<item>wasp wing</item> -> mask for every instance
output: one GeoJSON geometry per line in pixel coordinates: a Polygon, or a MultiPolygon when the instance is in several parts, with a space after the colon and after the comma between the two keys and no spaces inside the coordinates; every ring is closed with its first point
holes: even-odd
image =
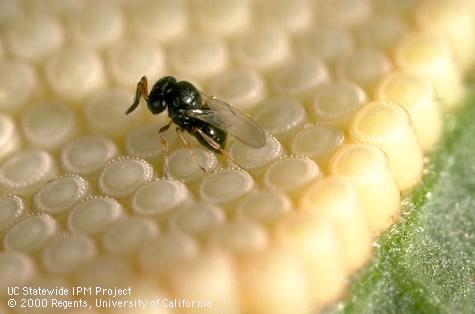
{"type": "Polygon", "coordinates": [[[246,114],[239,111],[223,101],[211,96],[201,93],[201,95],[205,109],[203,110],[186,110],[186,114],[189,116],[208,123],[232,135],[240,141],[247,145],[255,148],[259,148],[265,145],[266,141],[265,131],[253,120],[246,114]]]}

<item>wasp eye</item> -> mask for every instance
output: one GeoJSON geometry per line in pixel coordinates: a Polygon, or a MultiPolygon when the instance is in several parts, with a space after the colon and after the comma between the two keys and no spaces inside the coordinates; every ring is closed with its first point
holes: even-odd
{"type": "Polygon", "coordinates": [[[148,107],[150,111],[154,114],[158,114],[162,112],[166,109],[166,101],[161,99],[159,100],[150,100],[149,104],[148,102],[148,107]]]}

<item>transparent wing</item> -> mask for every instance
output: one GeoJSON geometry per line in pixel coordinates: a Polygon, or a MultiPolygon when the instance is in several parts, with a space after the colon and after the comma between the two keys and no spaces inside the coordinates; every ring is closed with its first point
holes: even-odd
{"type": "Polygon", "coordinates": [[[266,136],[264,130],[253,120],[247,115],[239,111],[228,104],[214,97],[201,93],[204,105],[208,110],[187,110],[186,113],[189,116],[208,123],[232,135],[240,141],[249,146],[259,148],[265,145],[266,141],[266,136]]]}

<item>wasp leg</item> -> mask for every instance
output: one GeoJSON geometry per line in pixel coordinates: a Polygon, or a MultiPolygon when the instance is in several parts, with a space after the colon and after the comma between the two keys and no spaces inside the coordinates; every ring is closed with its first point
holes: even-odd
{"type": "Polygon", "coordinates": [[[168,174],[168,144],[165,138],[162,134],[159,134],[160,138],[160,141],[164,157],[164,162],[163,169],[164,175],[167,179],[169,177],[168,174]]]}
{"type": "Polygon", "coordinates": [[[136,109],[140,103],[140,98],[143,97],[148,104],[148,96],[147,77],[143,76],[137,84],[136,91],[136,93],[132,104],[125,113],[126,115],[130,113],[136,109]]]}
{"type": "Polygon", "coordinates": [[[159,134],[164,132],[168,130],[173,123],[173,122],[174,121],[170,120],[167,125],[164,126],[159,129],[159,134]]]}
{"type": "Polygon", "coordinates": [[[159,131],[160,141],[163,153],[164,161],[163,169],[164,175],[167,179],[169,177],[168,174],[168,144],[165,137],[161,134],[164,132],[168,130],[174,121],[170,120],[168,124],[160,128],[159,131]]]}
{"type": "Polygon", "coordinates": [[[192,147],[190,143],[187,140],[184,134],[184,130],[178,127],[177,126],[176,130],[180,138],[185,145],[189,150],[192,157],[195,162],[200,168],[203,172],[206,172],[206,169],[200,165],[200,164],[196,155],[192,149],[192,147]]]}
{"type": "Polygon", "coordinates": [[[245,170],[242,166],[233,159],[214,139],[209,136],[199,128],[194,128],[193,131],[199,133],[202,138],[205,139],[208,144],[217,150],[224,156],[228,159],[238,167],[245,170]]]}

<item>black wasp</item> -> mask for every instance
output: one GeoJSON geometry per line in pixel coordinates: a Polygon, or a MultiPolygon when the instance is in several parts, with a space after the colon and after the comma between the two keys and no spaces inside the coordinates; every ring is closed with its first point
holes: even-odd
{"type": "Polygon", "coordinates": [[[176,124],[176,130],[180,138],[190,150],[193,158],[203,171],[205,170],[199,163],[183,133],[186,131],[193,136],[204,146],[212,151],[223,155],[237,164],[227,153],[224,149],[228,133],[246,145],[256,148],[264,146],[266,142],[266,136],[264,130],[254,121],[250,117],[217,98],[202,93],[189,82],[185,81],[177,81],[174,77],[168,76],[159,79],[148,94],[147,77],[143,76],[137,85],[135,97],[131,106],[125,113],[128,114],[135,110],[140,102],[140,97],[144,98],[150,111],[154,114],[159,114],[168,108],[169,123],[159,130],[160,138],[165,160],[164,165],[164,171],[167,176],[168,158],[168,146],[162,133],[169,129],[172,124],[176,124]]]}

